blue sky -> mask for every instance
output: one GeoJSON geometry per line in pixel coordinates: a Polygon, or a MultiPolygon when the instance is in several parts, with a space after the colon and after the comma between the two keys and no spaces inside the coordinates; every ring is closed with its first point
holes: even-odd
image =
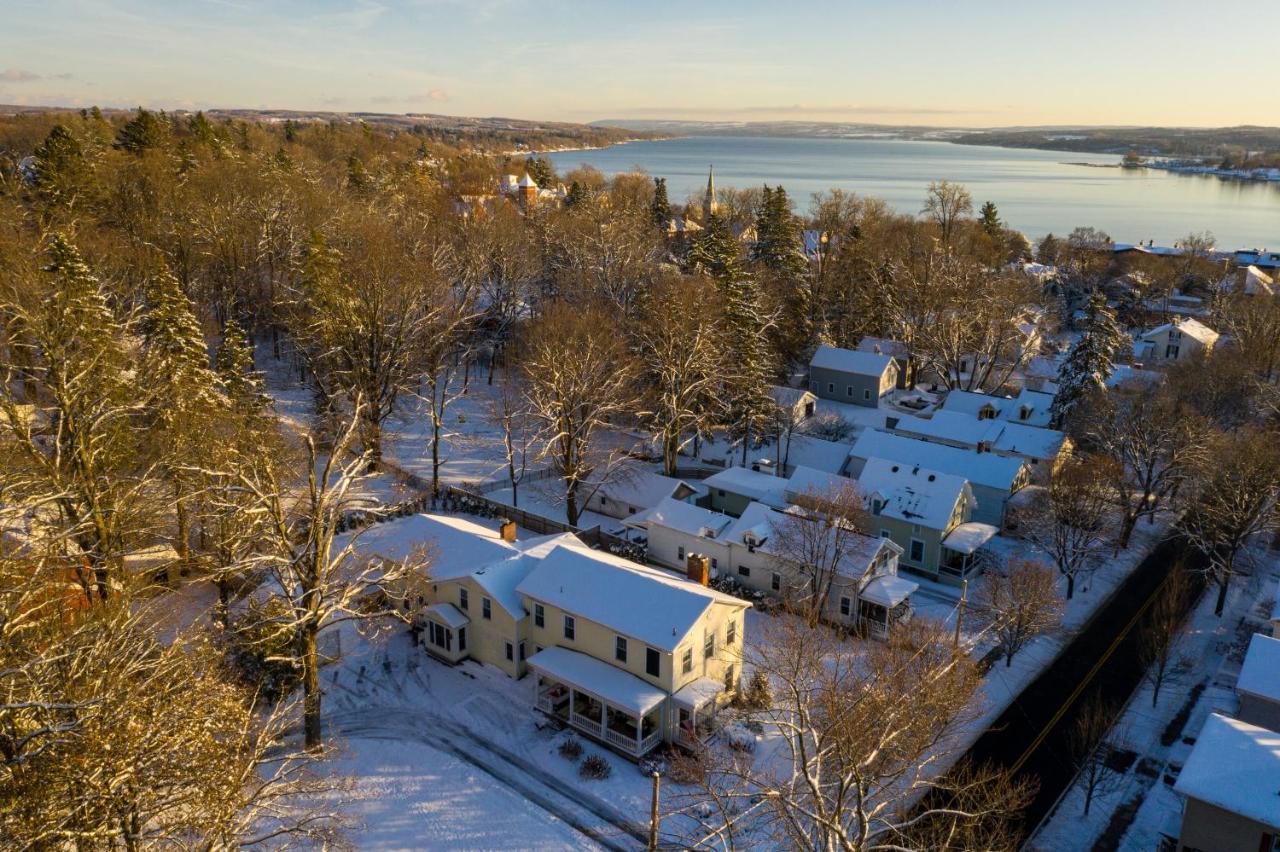
{"type": "Polygon", "coordinates": [[[176,107],[235,107],[428,112],[584,121],[607,118],[806,119],[971,126],[1084,123],[1212,125],[1274,122],[1280,56],[1265,33],[1280,33],[1280,3],[1273,0],[1128,0],[1055,2],[988,0],[855,0],[823,2],[539,0],[168,0],[9,0],[0,29],[0,103],[176,107]]]}

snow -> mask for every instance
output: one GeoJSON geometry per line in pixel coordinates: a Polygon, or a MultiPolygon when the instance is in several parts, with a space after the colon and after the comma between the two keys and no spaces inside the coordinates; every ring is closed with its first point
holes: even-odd
{"type": "Polygon", "coordinates": [[[872,352],[844,349],[823,344],[817,348],[810,362],[811,368],[828,369],[852,374],[881,377],[894,361],[893,356],[872,352]]]}
{"type": "Polygon", "coordinates": [[[1208,718],[1174,787],[1175,791],[1271,826],[1280,826],[1280,797],[1276,794],[1280,781],[1280,734],[1214,713],[1208,718]]]}
{"type": "Polygon", "coordinates": [[[1011,399],[974,391],[951,390],[941,404],[942,410],[960,412],[978,416],[980,411],[990,405],[995,411],[995,416],[1001,420],[1036,427],[1047,427],[1051,420],[1050,408],[1055,397],[1052,393],[1023,388],[1015,398],[1011,399]]]}
{"type": "Polygon", "coordinates": [[[784,494],[788,481],[771,473],[761,472],[742,467],[733,467],[716,473],[703,481],[708,488],[724,491],[774,505],[786,505],[784,494]]]}
{"type": "Polygon", "coordinates": [[[854,484],[851,479],[834,473],[803,466],[798,466],[793,472],[787,483],[784,493],[787,498],[794,499],[807,493],[820,494],[837,493],[842,489],[850,487],[854,484]]]}
{"type": "Polygon", "coordinates": [[[670,498],[667,498],[656,507],[636,514],[625,520],[626,526],[647,529],[654,526],[661,526],[691,535],[714,539],[733,523],[734,519],[727,515],[670,498]]]}
{"type": "Polygon", "coordinates": [[[720,681],[709,677],[702,677],[687,684],[675,693],[672,697],[674,702],[687,708],[696,710],[723,692],[725,686],[720,681]]]}
{"type": "Polygon", "coordinates": [[[768,393],[778,407],[787,411],[792,411],[804,401],[816,400],[816,396],[806,389],[788,387],[786,386],[773,385],[768,388],[768,393]]]}
{"type": "Polygon", "coordinates": [[[904,465],[918,466],[964,479],[975,484],[1012,492],[1018,478],[1026,466],[1022,458],[1001,456],[934,443],[867,429],[858,437],[850,451],[850,458],[866,460],[876,458],[895,461],[904,465]]]}
{"type": "Polygon", "coordinates": [[[898,575],[882,575],[870,581],[859,594],[859,597],[888,608],[893,608],[908,598],[919,588],[919,584],[906,579],[898,575]]]}
{"type": "Polygon", "coordinates": [[[679,579],[668,572],[647,567],[601,552],[561,546],[555,548],[517,587],[521,595],[546,603],[667,652],[673,652],[706,610],[717,602],[746,607],[748,603],[689,581],[679,579]]]}
{"type": "Polygon", "coordinates": [[[450,603],[437,603],[426,607],[425,614],[437,618],[439,622],[450,628],[458,629],[467,625],[471,620],[450,603]]]}
{"type": "Polygon", "coordinates": [[[687,496],[698,491],[695,485],[679,479],[668,477],[646,469],[637,469],[624,471],[614,480],[599,486],[597,494],[605,497],[609,500],[633,507],[637,510],[655,506],[665,499],[682,494],[687,496]]]}
{"type": "Polygon", "coordinates": [[[906,346],[900,342],[885,338],[872,337],[868,336],[861,339],[857,345],[857,350],[861,352],[890,355],[896,358],[905,359],[908,354],[906,346]]]}
{"type": "Polygon", "coordinates": [[[585,654],[564,648],[552,647],[537,653],[527,661],[532,669],[561,682],[580,687],[611,705],[642,716],[661,704],[668,697],[664,691],[617,667],[585,654]]]}
{"type": "Polygon", "coordinates": [[[1280,640],[1256,632],[1252,638],[1237,682],[1237,691],[1245,693],[1274,702],[1280,702],[1280,640]]]}
{"type": "Polygon", "coordinates": [[[998,534],[999,530],[994,526],[978,522],[966,522],[955,527],[944,539],[944,544],[947,548],[963,554],[971,554],[988,543],[998,534]]]}
{"type": "Polygon", "coordinates": [[[481,525],[474,520],[459,516],[439,514],[418,514],[409,517],[372,526],[362,531],[357,540],[357,547],[361,552],[391,560],[402,560],[418,549],[425,548],[430,558],[430,576],[440,580],[454,579],[471,574],[478,567],[512,557],[520,552],[515,544],[502,541],[496,530],[481,525]]]}
{"type": "Polygon", "coordinates": [[[963,478],[914,465],[871,456],[867,461],[857,481],[866,499],[877,498],[886,502],[880,513],[934,529],[946,529],[958,503],[970,488],[963,478]]]}
{"type": "Polygon", "coordinates": [[[1167,323],[1149,330],[1141,336],[1141,340],[1150,341],[1166,331],[1176,330],[1207,345],[1212,345],[1217,341],[1220,335],[1215,331],[1193,318],[1185,318],[1176,323],[1167,323]]]}

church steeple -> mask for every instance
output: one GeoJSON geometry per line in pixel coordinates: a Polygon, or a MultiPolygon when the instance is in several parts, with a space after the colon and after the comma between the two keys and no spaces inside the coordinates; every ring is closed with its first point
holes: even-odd
{"type": "Polygon", "coordinates": [[[717,205],[715,198],[715,190],[713,170],[713,166],[709,166],[709,170],[706,193],[703,202],[703,218],[704,224],[708,222],[713,212],[715,212],[717,205]]]}

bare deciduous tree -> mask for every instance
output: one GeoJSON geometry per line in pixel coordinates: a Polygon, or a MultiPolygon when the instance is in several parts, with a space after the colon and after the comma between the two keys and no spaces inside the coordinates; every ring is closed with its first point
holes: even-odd
{"type": "Polygon", "coordinates": [[[1026,537],[1042,549],[1067,581],[1066,600],[1072,599],[1077,577],[1087,575],[1093,570],[1106,547],[1106,522],[1110,506],[1110,491],[1103,472],[1095,460],[1086,457],[1065,462],[1053,475],[1049,485],[1039,500],[1032,501],[1024,526],[1026,537]]]}
{"type": "Polygon", "coordinates": [[[1145,667],[1144,677],[1152,688],[1152,708],[1156,707],[1162,688],[1168,684],[1176,682],[1187,670],[1187,662],[1175,656],[1175,645],[1190,604],[1191,587],[1184,568],[1180,565],[1174,565],[1142,622],[1139,637],[1139,647],[1141,659],[1145,667]]]}
{"type": "Polygon", "coordinates": [[[795,496],[796,506],[773,524],[773,539],[769,549],[790,574],[798,574],[798,582],[787,589],[790,604],[812,627],[817,625],[828,605],[833,585],[841,574],[850,574],[852,557],[865,549],[867,538],[861,531],[866,513],[862,496],[855,481],[848,480],[823,490],[812,489],[795,496]]]}
{"type": "Polygon", "coordinates": [[[1111,752],[1106,742],[1117,717],[1117,709],[1106,702],[1099,695],[1095,694],[1085,701],[1068,736],[1068,742],[1074,766],[1077,772],[1077,780],[1084,792],[1083,814],[1087,816],[1096,796],[1118,789],[1123,783],[1123,776],[1114,772],[1106,765],[1111,752]]]}
{"type": "Polygon", "coordinates": [[[526,476],[531,455],[534,451],[537,434],[536,425],[529,410],[522,378],[519,373],[510,373],[505,376],[501,386],[489,401],[487,413],[489,422],[497,427],[501,433],[504,456],[504,467],[512,492],[512,506],[518,507],[519,486],[526,476]]]}
{"type": "Polygon", "coordinates": [[[991,633],[1008,667],[1016,653],[1037,637],[1058,627],[1061,623],[1064,606],[1057,590],[1054,570],[1031,560],[1014,559],[1002,567],[989,568],[979,583],[974,597],[973,612],[982,629],[991,633]]]}
{"type": "Polygon", "coordinates": [[[931,182],[928,189],[924,206],[920,211],[936,224],[939,230],[942,244],[947,247],[951,246],[959,221],[973,212],[973,203],[971,194],[963,185],[943,180],[931,182]]]}

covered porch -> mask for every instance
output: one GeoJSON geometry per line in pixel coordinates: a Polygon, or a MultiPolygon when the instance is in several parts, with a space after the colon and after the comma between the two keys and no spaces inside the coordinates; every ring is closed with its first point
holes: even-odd
{"type": "Polygon", "coordinates": [[[421,641],[429,653],[450,663],[456,663],[467,657],[469,618],[450,603],[437,603],[425,608],[422,614],[421,625],[421,641]]]}
{"type": "Polygon", "coordinates": [[[865,634],[878,638],[885,638],[896,624],[909,621],[912,613],[910,596],[919,588],[918,584],[894,574],[884,574],[871,579],[859,593],[858,625],[865,634]]]}
{"type": "Polygon", "coordinates": [[[724,683],[710,677],[702,677],[684,686],[672,696],[672,703],[676,717],[673,741],[686,749],[695,750],[704,747],[720,729],[716,718],[720,705],[720,697],[725,689],[724,683]]]}
{"type": "Polygon", "coordinates": [[[588,655],[562,648],[547,648],[530,658],[528,664],[534,675],[536,709],[631,757],[640,757],[655,748],[663,739],[663,707],[668,696],[664,691],[625,671],[588,655]]]}
{"type": "Polygon", "coordinates": [[[957,580],[964,580],[981,571],[986,561],[985,547],[998,533],[998,529],[993,525],[976,522],[969,522],[956,526],[941,542],[941,557],[939,565],[940,579],[953,578],[957,580]]]}

